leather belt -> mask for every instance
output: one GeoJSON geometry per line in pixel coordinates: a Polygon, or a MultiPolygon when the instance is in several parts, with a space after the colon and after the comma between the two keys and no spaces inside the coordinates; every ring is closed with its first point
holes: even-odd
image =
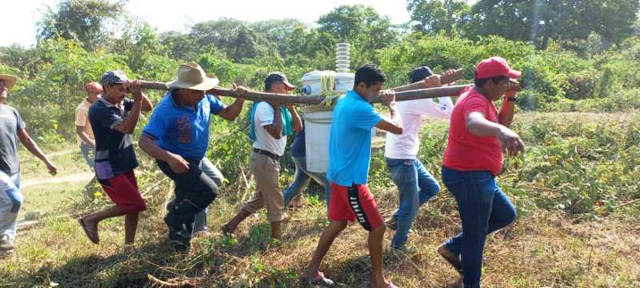
{"type": "Polygon", "coordinates": [[[281,157],[268,151],[256,148],[253,148],[253,152],[263,155],[267,156],[275,160],[275,161],[279,161],[280,158],[281,157]]]}

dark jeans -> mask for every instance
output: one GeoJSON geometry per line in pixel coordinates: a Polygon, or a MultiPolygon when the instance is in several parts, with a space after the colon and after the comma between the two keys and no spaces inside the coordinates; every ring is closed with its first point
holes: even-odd
{"type": "Polygon", "coordinates": [[[424,167],[421,162],[415,159],[398,159],[386,158],[387,167],[391,173],[392,179],[398,188],[399,198],[399,205],[393,217],[397,222],[397,230],[393,237],[391,245],[394,248],[400,249],[406,244],[410,230],[417,215],[419,207],[425,203],[439,192],[440,188],[436,180],[424,167]]]}
{"type": "Polygon", "coordinates": [[[516,209],[497,184],[493,175],[487,171],[476,171],[466,172],[442,167],[442,178],[445,185],[457,201],[459,212],[462,222],[462,231],[446,243],[446,247],[457,255],[461,255],[464,287],[479,288],[480,284],[484,244],[488,234],[504,227],[513,222],[516,216],[516,209]]]}
{"type": "Polygon", "coordinates": [[[178,174],[174,173],[166,162],[158,160],[156,162],[161,170],[175,182],[175,199],[169,204],[168,208],[169,212],[165,218],[165,221],[169,227],[170,231],[170,239],[179,241],[188,247],[190,241],[195,219],[195,215],[204,210],[215,198],[218,192],[218,186],[211,177],[204,173],[200,167],[201,161],[195,161],[187,160],[189,163],[189,169],[186,173],[178,174]]]}
{"type": "MultiPolygon", "coordinates": [[[[215,182],[219,189],[222,184],[224,178],[222,174],[207,158],[203,158],[199,166],[202,171],[215,182]]],[[[207,216],[208,208],[205,208],[204,210],[195,215],[195,220],[194,225],[193,232],[208,231],[207,222],[207,216]]]]}
{"type": "Polygon", "coordinates": [[[311,172],[307,170],[306,165],[306,156],[300,157],[292,157],[296,168],[294,180],[290,185],[283,193],[285,209],[291,201],[301,193],[303,189],[310,181],[311,178],[324,188],[327,205],[329,208],[330,195],[331,193],[330,184],[326,177],[326,173],[321,173],[311,172]]]}

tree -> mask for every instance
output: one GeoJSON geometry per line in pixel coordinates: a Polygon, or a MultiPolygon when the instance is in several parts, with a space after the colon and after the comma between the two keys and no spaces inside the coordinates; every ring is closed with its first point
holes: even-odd
{"type": "Polygon", "coordinates": [[[228,18],[224,18],[217,20],[198,23],[193,26],[189,35],[195,40],[197,45],[204,47],[212,45],[221,51],[224,51],[227,56],[235,61],[240,62],[246,59],[256,57],[260,52],[257,42],[257,35],[249,28],[245,22],[239,20],[228,18]]]}
{"type": "Polygon", "coordinates": [[[637,0],[612,0],[608,1],[592,0],[548,0],[544,1],[536,0],[507,1],[502,0],[485,0],[475,4],[472,9],[472,22],[469,26],[469,35],[498,35],[514,40],[533,41],[538,48],[546,49],[550,39],[566,40],[586,39],[594,31],[608,41],[619,43],[633,34],[633,25],[636,20],[636,14],[640,5],[637,0]]]}
{"type": "Polygon", "coordinates": [[[373,8],[362,5],[344,5],[336,8],[327,14],[321,16],[317,22],[320,26],[320,31],[327,32],[335,36],[337,39],[342,41],[354,38],[361,34],[376,33],[376,35],[370,35],[383,44],[393,38],[389,30],[391,24],[388,17],[381,17],[373,8]]]}
{"type": "Polygon", "coordinates": [[[12,67],[19,68],[19,70],[23,72],[29,74],[23,75],[29,78],[33,78],[41,69],[43,62],[39,56],[37,49],[26,49],[16,44],[6,47],[0,47],[0,64],[6,65],[12,67]]]}
{"type": "Polygon", "coordinates": [[[359,64],[366,62],[371,62],[377,59],[375,51],[397,42],[396,36],[392,28],[391,22],[388,17],[381,17],[373,8],[360,5],[343,5],[320,17],[317,22],[319,26],[319,31],[327,33],[333,36],[337,42],[344,41],[350,42],[352,46],[352,63],[359,64]]]}
{"type": "Polygon", "coordinates": [[[258,44],[269,49],[276,49],[283,58],[292,53],[295,54],[300,47],[289,47],[287,44],[288,39],[292,37],[296,37],[296,33],[301,33],[306,34],[308,29],[307,25],[295,19],[279,19],[275,20],[269,20],[252,23],[248,26],[258,35],[258,44]]]}
{"type": "Polygon", "coordinates": [[[158,35],[158,38],[161,44],[166,47],[170,57],[174,59],[194,61],[195,57],[202,52],[199,45],[197,45],[195,39],[189,35],[174,31],[165,32],[158,35]]]}
{"type": "Polygon", "coordinates": [[[577,6],[582,23],[588,24],[592,31],[600,35],[605,39],[619,44],[634,33],[634,26],[636,22],[640,4],[639,0],[621,0],[599,1],[589,0],[591,1],[577,1],[579,5],[577,6]]]}
{"type": "Polygon", "coordinates": [[[37,38],[39,42],[45,39],[53,39],[59,37],[66,39],[76,39],[81,41],[86,48],[91,50],[106,43],[106,39],[108,34],[105,24],[110,20],[115,20],[123,11],[123,7],[127,0],[119,0],[115,1],[107,0],[62,0],[58,4],[58,10],[54,11],[50,6],[38,25],[37,38]]]}
{"type": "Polygon", "coordinates": [[[124,29],[122,36],[118,39],[112,40],[111,47],[111,51],[119,55],[125,56],[127,59],[127,64],[132,71],[144,71],[143,67],[152,56],[157,55],[165,55],[165,48],[159,41],[154,29],[148,23],[135,21],[130,19],[124,29]]]}
{"type": "Polygon", "coordinates": [[[447,36],[452,36],[453,32],[459,30],[466,23],[470,21],[470,7],[465,1],[457,0],[408,0],[407,10],[411,13],[411,20],[419,22],[415,29],[425,33],[434,35],[444,31],[447,36]]]}

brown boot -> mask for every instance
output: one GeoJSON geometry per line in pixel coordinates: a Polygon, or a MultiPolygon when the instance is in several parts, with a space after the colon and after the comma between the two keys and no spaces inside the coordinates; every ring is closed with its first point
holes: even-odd
{"type": "Polygon", "coordinates": [[[454,253],[447,248],[445,244],[441,244],[437,249],[437,253],[443,257],[461,276],[462,274],[462,266],[461,261],[459,256],[454,254],[454,253]]]}

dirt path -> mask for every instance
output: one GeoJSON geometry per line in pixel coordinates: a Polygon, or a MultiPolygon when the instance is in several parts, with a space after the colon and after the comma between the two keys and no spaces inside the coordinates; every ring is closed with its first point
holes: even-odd
{"type": "Polygon", "coordinates": [[[52,157],[64,155],[66,154],[78,152],[80,150],[77,148],[73,148],[75,149],[69,149],[52,153],[48,154],[49,157],[52,157]]]}
{"type": "Polygon", "coordinates": [[[31,186],[45,184],[73,183],[78,182],[87,182],[93,177],[94,173],[90,172],[82,172],[63,176],[51,176],[43,178],[27,179],[21,182],[21,188],[24,188],[31,186]]]}

